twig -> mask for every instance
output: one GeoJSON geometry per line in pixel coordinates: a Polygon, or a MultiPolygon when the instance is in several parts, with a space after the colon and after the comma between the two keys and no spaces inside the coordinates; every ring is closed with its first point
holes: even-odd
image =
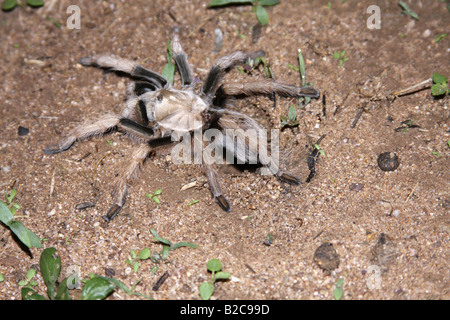
{"type": "Polygon", "coordinates": [[[430,87],[432,83],[432,78],[430,78],[428,79],[410,87],[395,92],[390,95],[396,97],[398,96],[401,96],[415,92],[430,87]],[[427,85],[426,87],[420,88],[425,85],[427,85]]]}

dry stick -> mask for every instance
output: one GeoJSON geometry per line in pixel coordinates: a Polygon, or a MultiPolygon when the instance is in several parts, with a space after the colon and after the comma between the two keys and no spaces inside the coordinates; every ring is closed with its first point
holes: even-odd
{"type": "Polygon", "coordinates": [[[432,78],[430,78],[417,84],[402,90],[397,91],[391,94],[392,96],[397,97],[395,96],[400,96],[415,92],[420,90],[418,88],[421,90],[427,88],[429,88],[432,83],[432,78]],[[428,85],[425,87],[421,88],[421,87],[425,85],[428,85]]]}

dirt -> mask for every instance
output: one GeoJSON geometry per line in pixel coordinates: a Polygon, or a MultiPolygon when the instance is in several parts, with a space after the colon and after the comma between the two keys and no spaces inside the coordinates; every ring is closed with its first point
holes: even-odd
{"type": "MultiPolygon", "coordinates": [[[[250,6],[232,6],[216,10],[207,8],[207,1],[47,1],[43,9],[17,8],[10,12],[0,12],[1,55],[0,181],[2,197],[12,188],[19,190],[14,200],[22,206],[15,216],[43,240],[43,248],[55,247],[62,259],[62,279],[74,265],[85,280],[91,273],[112,276],[130,286],[141,279],[135,290],[158,299],[199,299],[198,285],[210,278],[205,265],[210,258],[219,258],[232,279],[216,283],[213,299],[332,299],[337,279],[343,278],[343,299],[449,299],[450,168],[449,155],[449,98],[433,99],[429,88],[389,100],[387,95],[429,79],[434,71],[449,76],[450,35],[435,43],[434,36],[449,32],[450,14],[442,1],[406,1],[419,16],[419,21],[403,14],[396,1],[329,1],[285,1],[268,9],[270,23],[260,29],[250,6]],[[197,78],[203,81],[214,60],[235,50],[249,51],[264,50],[278,81],[300,85],[299,73],[288,65],[298,66],[297,49],[301,49],[306,62],[306,79],[326,96],[297,109],[298,126],[280,131],[281,164],[305,180],[309,173],[306,159],[312,144],[321,136],[320,148],[326,153],[318,156],[312,180],[293,187],[249,168],[222,167],[220,171],[232,211],[225,214],[211,196],[204,175],[196,165],[171,164],[170,151],[164,150],[150,157],[139,179],[132,184],[127,201],[119,216],[107,224],[102,220],[112,200],[110,195],[116,176],[129,157],[134,144],[125,136],[116,134],[89,139],[56,156],[45,155],[42,150],[83,120],[95,118],[104,113],[121,111],[129,79],[77,64],[78,59],[96,53],[109,53],[132,59],[160,73],[166,61],[166,43],[174,26],[180,28],[182,43],[197,78]],[[153,253],[161,251],[162,245],[153,241],[150,227],[172,242],[189,241],[199,246],[171,251],[167,260],[157,265],[149,260],[143,261],[137,273],[126,263],[131,251],[149,247],[153,253]],[[322,270],[313,254],[322,243],[331,243],[340,262],[331,270],[322,270]],[[377,158],[383,152],[395,152],[401,164],[393,171],[383,171],[378,167],[377,158]],[[374,3],[381,8],[381,29],[368,29],[366,8],[374,3]],[[81,9],[81,29],[67,29],[67,6],[75,4],[81,9]],[[224,32],[223,46],[219,52],[214,52],[215,28],[224,32]],[[144,196],[161,187],[160,205],[144,196]],[[341,68],[332,53],[347,50],[341,68]],[[151,289],[166,271],[169,275],[156,292],[151,289]],[[93,202],[96,206],[76,211],[77,203],[93,202]],[[18,136],[19,126],[29,129],[29,134],[18,136]],[[181,191],[182,186],[195,181],[197,186],[181,191]],[[419,127],[404,126],[410,120],[419,127]]],[[[0,272],[6,278],[0,284],[0,299],[22,299],[19,283],[29,269],[38,265],[42,249],[24,250],[3,224],[0,228],[0,272]]],[[[297,100],[277,97],[276,103],[263,96],[236,101],[235,108],[257,119],[264,127],[281,129],[280,119],[297,100]]],[[[245,75],[234,69],[229,76],[240,80],[262,76],[261,70],[245,75]]],[[[118,290],[108,299],[143,299],[118,290]]],[[[42,276],[38,273],[36,290],[44,296],[46,291],[42,276]]]]}

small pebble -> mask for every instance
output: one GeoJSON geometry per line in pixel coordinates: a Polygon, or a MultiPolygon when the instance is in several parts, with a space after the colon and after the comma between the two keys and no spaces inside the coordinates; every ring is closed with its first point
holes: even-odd
{"type": "Polygon", "coordinates": [[[11,171],[11,167],[9,166],[4,166],[3,168],[2,166],[2,171],[5,173],[7,173],[11,171]]]}
{"type": "Polygon", "coordinates": [[[332,243],[327,242],[320,245],[315,251],[314,256],[314,260],[322,270],[331,271],[338,268],[340,261],[339,255],[334,248],[332,243]]]}
{"type": "Polygon", "coordinates": [[[397,209],[393,211],[392,214],[393,216],[398,217],[400,213],[400,210],[397,209]]]}
{"type": "Polygon", "coordinates": [[[397,155],[395,153],[391,152],[386,152],[379,155],[377,161],[379,166],[381,170],[386,171],[393,171],[397,169],[400,163],[399,164],[399,159],[397,155]]]}
{"type": "Polygon", "coordinates": [[[28,134],[30,132],[29,129],[21,126],[19,126],[18,129],[18,135],[20,136],[24,136],[28,134]]]}

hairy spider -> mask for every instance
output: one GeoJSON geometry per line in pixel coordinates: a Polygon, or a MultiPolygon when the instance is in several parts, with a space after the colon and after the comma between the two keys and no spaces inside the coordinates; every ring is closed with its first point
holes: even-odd
{"type": "MultiPolygon", "coordinates": [[[[319,91],[313,88],[284,84],[269,79],[250,81],[243,83],[224,81],[224,76],[231,67],[244,62],[252,56],[240,51],[234,52],[217,60],[210,70],[208,75],[201,88],[196,91],[190,67],[186,55],[181,46],[177,35],[174,35],[172,43],[173,57],[181,78],[181,89],[176,89],[162,76],[131,61],[110,55],[96,55],[80,59],[79,63],[84,66],[94,66],[124,73],[134,80],[127,88],[127,99],[121,115],[110,114],[102,116],[95,121],[85,123],[74,128],[57,144],[49,146],[43,151],[47,154],[55,154],[69,149],[75,142],[116,130],[123,132],[138,143],[131,156],[131,160],[119,176],[112,192],[114,202],[103,218],[108,222],[113,219],[124,205],[129,184],[136,178],[142,166],[157,142],[169,137],[177,141],[181,135],[199,130],[204,131],[210,128],[214,128],[224,133],[228,130],[253,130],[259,133],[264,129],[254,120],[245,114],[229,110],[227,106],[229,97],[242,97],[260,94],[270,94],[274,93],[287,97],[306,97],[319,98],[319,91]]],[[[218,139],[217,144],[226,151],[232,151],[236,159],[244,163],[249,163],[249,154],[256,154],[260,165],[269,168],[271,173],[282,181],[292,184],[300,184],[300,180],[292,175],[279,169],[269,156],[247,140],[243,146],[230,145],[223,140],[218,139]]],[[[207,177],[212,194],[222,209],[229,212],[231,207],[221,190],[217,172],[214,168],[215,164],[204,160],[201,165],[207,177]]]]}

